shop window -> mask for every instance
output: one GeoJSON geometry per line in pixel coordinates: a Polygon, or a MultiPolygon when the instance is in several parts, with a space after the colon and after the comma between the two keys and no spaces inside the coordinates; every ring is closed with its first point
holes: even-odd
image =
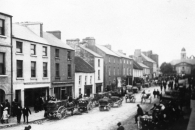
{"type": "Polygon", "coordinates": [[[59,49],[55,49],[55,57],[58,58],[59,58],[59,49]]]}
{"type": "Polygon", "coordinates": [[[22,47],[23,43],[18,41],[16,41],[16,52],[18,53],[22,53],[23,51],[22,47]]]}
{"type": "Polygon", "coordinates": [[[47,77],[48,76],[47,73],[47,62],[43,62],[43,77],[47,77]]]}
{"type": "Polygon", "coordinates": [[[47,47],[45,46],[43,46],[42,50],[43,48],[42,52],[43,50],[42,54],[43,56],[47,56],[47,47]]]}
{"type": "Polygon", "coordinates": [[[31,62],[31,77],[36,77],[36,62],[32,61],[31,62]]]}
{"type": "Polygon", "coordinates": [[[31,55],[36,55],[36,45],[32,44],[31,45],[31,55]]]}
{"type": "Polygon", "coordinates": [[[59,67],[59,63],[56,63],[55,66],[56,72],[55,76],[56,74],[56,77],[60,77],[59,67]]]}
{"type": "Polygon", "coordinates": [[[0,35],[5,35],[5,27],[4,20],[0,19],[0,35]]]}
{"type": "Polygon", "coordinates": [[[68,78],[71,78],[72,74],[71,76],[71,66],[72,65],[68,64],[68,78]]]}
{"type": "Polygon", "coordinates": [[[0,75],[4,75],[5,73],[5,54],[0,52],[0,75]]]}
{"type": "Polygon", "coordinates": [[[23,61],[21,60],[17,60],[17,77],[23,77],[23,61]]]}

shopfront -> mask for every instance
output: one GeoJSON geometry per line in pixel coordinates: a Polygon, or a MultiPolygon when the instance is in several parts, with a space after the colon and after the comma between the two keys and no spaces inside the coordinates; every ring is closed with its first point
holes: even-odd
{"type": "Polygon", "coordinates": [[[102,91],[102,83],[96,83],[96,93],[98,93],[102,91]]]}
{"type": "Polygon", "coordinates": [[[84,93],[88,96],[90,96],[91,93],[92,95],[92,85],[85,85],[85,87],[84,85],[85,89],[84,93]]]}
{"type": "Polygon", "coordinates": [[[54,89],[54,93],[55,97],[59,100],[63,100],[68,98],[68,96],[73,96],[72,93],[72,86],[65,86],[61,87],[55,87],[54,89]]]}

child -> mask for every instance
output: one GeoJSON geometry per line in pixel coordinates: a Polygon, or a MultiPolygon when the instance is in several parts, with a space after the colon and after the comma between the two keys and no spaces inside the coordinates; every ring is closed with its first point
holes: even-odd
{"type": "Polygon", "coordinates": [[[6,107],[3,112],[2,118],[4,123],[8,123],[8,121],[9,115],[7,109],[9,108],[6,107]]]}

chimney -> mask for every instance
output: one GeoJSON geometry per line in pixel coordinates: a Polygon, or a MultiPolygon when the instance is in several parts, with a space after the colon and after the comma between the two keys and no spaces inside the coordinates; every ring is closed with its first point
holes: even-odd
{"type": "Polygon", "coordinates": [[[111,50],[111,45],[109,44],[105,45],[102,46],[104,46],[110,50],[111,50]]]}
{"type": "Polygon", "coordinates": [[[39,22],[22,22],[18,23],[18,21],[16,24],[22,25],[27,27],[36,34],[41,37],[43,37],[43,23],[39,22]]]}
{"type": "Polygon", "coordinates": [[[87,38],[83,39],[82,44],[84,44],[84,46],[94,51],[96,50],[95,44],[95,40],[94,37],[85,37],[87,38]]]}
{"type": "Polygon", "coordinates": [[[61,39],[61,31],[57,30],[58,31],[47,31],[47,33],[51,33],[52,34],[59,39],[61,39]]]}
{"type": "Polygon", "coordinates": [[[134,56],[137,57],[141,56],[141,49],[136,49],[134,53],[134,56]]]}
{"type": "Polygon", "coordinates": [[[68,45],[75,49],[78,49],[76,48],[80,45],[79,44],[80,39],[76,38],[78,39],[67,39],[66,42],[68,45]]]}

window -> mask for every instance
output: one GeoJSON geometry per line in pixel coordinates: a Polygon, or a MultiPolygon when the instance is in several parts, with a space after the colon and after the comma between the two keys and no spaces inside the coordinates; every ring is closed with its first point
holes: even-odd
{"type": "Polygon", "coordinates": [[[16,41],[16,52],[18,53],[22,53],[23,52],[22,47],[22,42],[16,41]]]}
{"type": "Polygon", "coordinates": [[[17,60],[17,77],[23,77],[23,61],[21,60],[17,60]]]}
{"type": "Polygon", "coordinates": [[[85,76],[85,86],[87,83],[87,76],[85,76]]]}
{"type": "Polygon", "coordinates": [[[59,58],[59,49],[55,49],[55,57],[58,58],[59,58]]]}
{"type": "Polygon", "coordinates": [[[47,77],[47,63],[45,62],[43,62],[43,77],[47,77]]]}
{"type": "Polygon", "coordinates": [[[71,78],[71,66],[72,65],[68,64],[68,78],[71,78]]]}
{"type": "Polygon", "coordinates": [[[92,76],[90,76],[90,84],[92,84],[92,76]]]}
{"type": "Polygon", "coordinates": [[[5,35],[5,29],[4,20],[0,19],[0,35],[5,35]]]}
{"type": "Polygon", "coordinates": [[[81,80],[82,76],[80,74],[79,79],[79,84],[81,84],[81,80]]]}
{"type": "Polygon", "coordinates": [[[36,77],[36,62],[32,61],[31,62],[31,77],[36,77]]]}
{"type": "Polygon", "coordinates": [[[100,59],[98,59],[98,67],[100,67],[100,59]]]}
{"type": "Polygon", "coordinates": [[[43,56],[47,56],[47,47],[45,46],[43,46],[43,48],[42,52],[43,50],[42,54],[43,56]]]}
{"type": "Polygon", "coordinates": [[[98,80],[100,80],[100,70],[98,70],[98,80]]]}
{"type": "Polygon", "coordinates": [[[55,66],[56,72],[55,76],[56,74],[56,77],[60,77],[59,67],[59,63],[56,63],[55,66]]]}
{"type": "Polygon", "coordinates": [[[32,44],[31,45],[31,55],[36,55],[36,45],[32,44]]]}
{"type": "Polygon", "coordinates": [[[72,52],[68,51],[67,58],[69,60],[71,60],[71,53],[72,52]]]}
{"type": "Polygon", "coordinates": [[[0,52],[0,75],[4,75],[5,73],[5,54],[0,52]]]}

